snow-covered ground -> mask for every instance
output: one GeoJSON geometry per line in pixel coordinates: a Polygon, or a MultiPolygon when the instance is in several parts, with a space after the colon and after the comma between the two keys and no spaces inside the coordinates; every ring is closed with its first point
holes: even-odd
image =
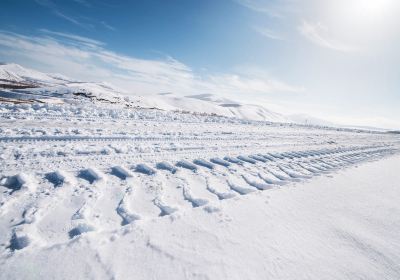
{"type": "Polygon", "coordinates": [[[279,117],[260,108],[261,118],[252,118],[249,112],[257,114],[257,107],[236,107],[231,101],[204,95],[178,98],[164,95],[137,98],[138,103],[116,94],[106,85],[92,84],[72,90],[74,82],[58,75],[46,75],[14,67],[3,73],[3,101],[0,105],[0,250],[0,279],[396,279],[400,279],[399,197],[400,135],[388,132],[318,126],[309,126],[269,121],[279,117]],[[232,114],[215,113],[216,108],[235,108],[232,114]],[[236,114],[244,108],[243,115],[236,114]]]}
{"type": "Polygon", "coordinates": [[[90,278],[95,279],[318,279],[399,279],[400,271],[399,205],[398,173],[400,137],[394,134],[254,121],[203,114],[194,114],[145,109],[126,109],[110,105],[86,105],[25,104],[0,104],[0,155],[1,192],[0,197],[0,263],[2,279],[90,278]]]}

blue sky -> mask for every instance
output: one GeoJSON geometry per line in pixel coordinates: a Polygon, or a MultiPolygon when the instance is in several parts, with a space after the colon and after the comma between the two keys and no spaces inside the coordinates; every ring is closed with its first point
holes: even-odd
{"type": "Polygon", "coordinates": [[[213,93],[244,102],[264,104],[268,108],[285,113],[305,113],[336,122],[400,128],[400,54],[398,50],[400,46],[400,4],[395,0],[216,0],[148,0],[144,1],[78,0],[3,0],[0,11],[0,60],[19,64],[48,72],[56,72],[84,80],[105,81],[114,84],[129,93],[148,94],[167,91],[182,95],[213,93]]]}

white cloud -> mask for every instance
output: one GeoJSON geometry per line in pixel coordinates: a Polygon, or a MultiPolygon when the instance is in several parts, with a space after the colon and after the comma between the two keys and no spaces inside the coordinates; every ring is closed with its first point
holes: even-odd
{"type": "Polygon", "coordinates": [[[220,74],[198,75],[188,66],[171,57],[155,60],[142,59],[116,53],[105,48],[103,43],[92,39],[65,33],[42,30],[43,35],[37,36],[27,36],[8,32],[0,31],[0,54],[5,58],[42,71],[57,72],[80,80],[108,82],[122,88],[127,92],[140,94],[166,92],[174,92],[178,94],[209,93],[219,93],[227,97],[233,97],[239,95],[284,92],[298,92],[303,90],[272,78],[256,78],[250,75],[224,73],[220,74]],[[31,64],[26,65],[27,61],[31,64]]]}
{"type": "Polygon", "coordinates": [[[353,52],[358,50],[356,47],[350,46],[335,39],[331,37],[328,33],[328,28],[321,23],[310,23],[304,20],[298,28],[301,34],[316,45],[330,49],[343,52],[353,52]]]}

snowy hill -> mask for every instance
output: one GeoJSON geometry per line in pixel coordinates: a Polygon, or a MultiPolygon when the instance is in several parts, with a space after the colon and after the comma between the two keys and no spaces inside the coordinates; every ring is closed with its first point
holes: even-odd
{"type": "Polygon", "coordinates": [[[25,68],[15,63],[7,64],[0,65],[0,78],[5,80],[9,79],[10,81],[21,82],[29,84],[30,83],[34,85],[45,85],[60,84],[63,82],[69,82],[72,80],[65,77],[60,76],[62,75],[53,74],[55,75],[43,73],[32,69],[25,68]]]}
{"type": "Polygon", "coordinates": [[[83,82],[75,80],[59,74],[44,73],[31,69],[23,67],[17,64],[12,63],[10,64],[0,64],[0,100],[13,102],[18,101],[33,102],[37,101],[47,103],[68,103],[76,101],[84,102],[85,101],[103,101],[111,103],[116,103],[123,102],[123,96],[115,89],[108,85],[103,83],[83,82]]]}
{"type": "Polygon", "coordinates": [[[229,100],[220,98],[216,95],[209,94],[195,95],[191,95],[182,97],[171,94],[160,94],[156,95],[149,95],[136,97],[137,102],[144,107],[153,107],[168,110],[192,112],[212,114],[249,120],[280,122],[288,122],[288,118],[283,115],[271,111],[261,106],[255,105],[244,104],[229,100]]]}
{"type": "Polygon", "coordinates": [[[171,93],[162,93],[150,95],[141,95],[135,92],[125,92],[112,85],[104,83],[77,81],[59,74],[44,73],[31,69],[23,67],[17,64],[12,63],[10,64],[0,64],[0,101],[6,101],[15,103],[28,102],[59,103],[80,104],[83,102],[112,104],[123,107],[149,108],[170,111],[179,111],[183,112],[216,115],[248,120],[293,123],[324,126],[333,126],[334,124],[309,116],[299,114],[287,116],[272,111],[260,105],[246,104],[231,100],[212,94],[201,94],[182,96],[178,96],[171,93]]]}
{"type": "Polygon", "coordinates": [[[73,103],[78,101],[103,102],[117,104],[123,106],[149,108],[164,110],[183,111],[188,112],[212,114],[251,120],[255,120],[281,122],[287,122],[288,120],[285,116],[271,111],[261,106],[255,105],[242,104],[234,101],[218,97],[217,95],[207,94],[191,95],[182,97],[174,95],[171,93],[164,93],[144,96],[132,94],[127,95],[113,86],[102,83],[84,82],[74,80],[59,74],[51,74],[43,73],[14,64],[4,64],[0,66],[0,88],[2,88],[0,97],[11,99],[26,100],[34,100],[49,103],[73,103]]]}

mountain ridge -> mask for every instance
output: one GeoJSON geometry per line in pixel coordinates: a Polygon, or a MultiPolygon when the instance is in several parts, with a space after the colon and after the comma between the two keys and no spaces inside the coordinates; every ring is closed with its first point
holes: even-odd
{"type": "Polygon", "coordinates": [[[45,73],[13,63],[0,63],[0,101],[17,102],[68,103],[90,102],[95,103],[105,103],[127,107],[134,107],[187,112],[192,113],[202,113],[249,120],[289,123],[295,123],[304,125],[335,126],[333,123],[303,114],[284,115],[273,111],[261,105],[247,104],[239,102],[210,93],[203,93],[180,96],[170,92],[142,95],[133,92],[129,93],[124,92],[113,85],[103,82],[97,82],[79,81],[57,73],[45,73]]]}

